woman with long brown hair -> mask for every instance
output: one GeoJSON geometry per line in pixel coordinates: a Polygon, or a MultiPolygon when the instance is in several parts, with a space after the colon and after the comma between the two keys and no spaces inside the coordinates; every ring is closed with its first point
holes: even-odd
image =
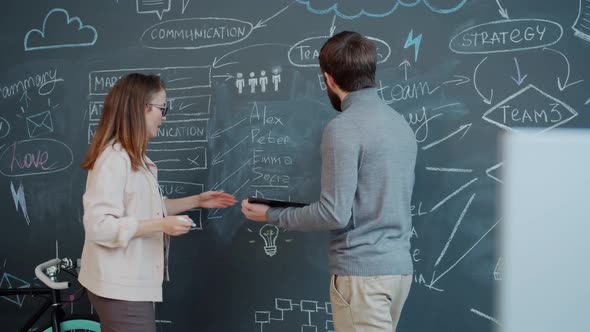
{"type": "Polygon", "coordinates": [[[155,331],[155,321],[153,303],[162,301],[162,281],[168,277],[167,264],[169,237],[185,234],[191,229],[192,220],[186,215],[176,215],[194,208],[223,208],[233,205],[236,201],[235,196],[222,192],[208,191],[200,194],[176,199],[163,199],[157,179],[157,167],[146,155],[148,139],[155,138],[168,110],[164,83],[158,76],[133,73],[119,79],[106,97],[100,122],[86,156],[81,166],[88,171],[86,190],[83,197],[85,238],[79,280],[88,290],[90,300],[99,315],[102,331],[155,331]]]}

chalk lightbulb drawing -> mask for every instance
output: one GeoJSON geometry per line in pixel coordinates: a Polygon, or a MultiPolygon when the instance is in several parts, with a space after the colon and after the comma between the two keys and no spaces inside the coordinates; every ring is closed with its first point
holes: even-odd
{"type": "Polygon", "coordinates": [[[265,243],[264,250],[267,255],[272,257],[276,254],[277,250],[276,244],[276,240],[278,236],[279,230],[277,226],[267,224],[260,228],[259,233],[265,243]]]}

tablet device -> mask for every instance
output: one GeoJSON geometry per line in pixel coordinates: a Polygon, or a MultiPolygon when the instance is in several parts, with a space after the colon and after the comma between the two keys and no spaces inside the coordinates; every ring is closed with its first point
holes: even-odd
{"type": "Polygon", "coordinates": [[[263,204],[267,205],[271,207],[303,207],[308,205],[309,204],[303,203],[293,202],[277,200],[261,198],[253,197],[248,197],[248,202],[251,203],[263,204]]]}

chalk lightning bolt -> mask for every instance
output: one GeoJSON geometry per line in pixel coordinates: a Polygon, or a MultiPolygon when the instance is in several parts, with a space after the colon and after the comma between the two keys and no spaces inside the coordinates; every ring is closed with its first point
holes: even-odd
{"type": "Polygon", "coordinates": [[[413,28],[409,33],[406,41],[404,47],[406,49],[412,46],[414,46],[415,63],[416,62],[417,62],[420,49],[420,46],[422,38],[422,34],[420,34],[414,38],[413,35],[413,28]]]}
{"type": "Polygon", "coordinates": [[[11,181],[11,190],[15,205],[17,211],[18,213],[19,208],[19,204],[27,223],[27,225],[30,225],[30,221],[27,210],[25,197],[24,193],[24,189],[21,182],[17,191],[15,191],[13,183],[11,181]]]}

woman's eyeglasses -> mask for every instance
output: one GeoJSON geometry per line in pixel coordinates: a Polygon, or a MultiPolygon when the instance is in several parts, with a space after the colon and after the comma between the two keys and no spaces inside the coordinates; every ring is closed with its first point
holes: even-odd
{"type": "Polygon", "coordinates": [[[165,116],[167,113],[169,109],[169,106],[167,104],[161,105],[159,104],[149,103],[145,105],[153,106],[157,108],[162,112],[162,116],[165,116]]]}

